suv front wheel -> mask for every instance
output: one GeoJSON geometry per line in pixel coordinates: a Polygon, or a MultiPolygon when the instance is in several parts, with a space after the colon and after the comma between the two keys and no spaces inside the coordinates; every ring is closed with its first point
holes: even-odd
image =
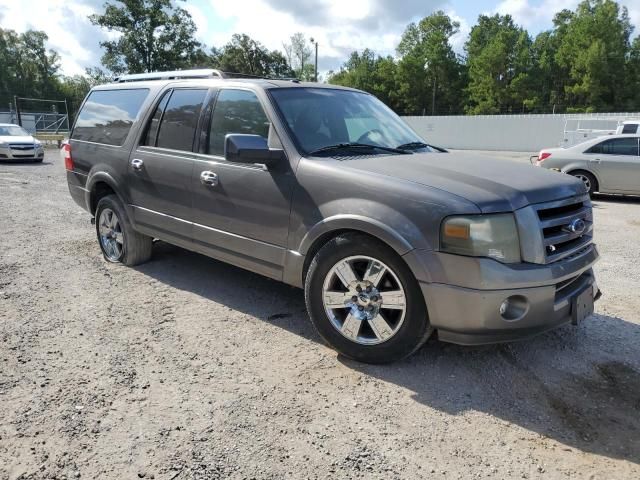
{"type": "Polygon", "coordinates": [[[104,257],[108,261],[114,263],[121,263],[128,266],[135,266],[150,259],[152,251],[152,238],[134,230],[129,220],[125,210],[117,196],[113,195],[107,195],[99,200],[96,210],[95,219],[97,238],[104,257]]]}
{"type": "Polygon", "coordinates": [[[367,363],[385,363],[402,359],[417,350],[428,338],[432,331],[429,322],[423,296],[411,271],[400,257],[388,246],[367,236],[358,234],[344,234],[332,240],[320,249],[312,261],[305,282],[305,298],[312,322],[323,339],[340,353],[350,358],[367,363]]]}

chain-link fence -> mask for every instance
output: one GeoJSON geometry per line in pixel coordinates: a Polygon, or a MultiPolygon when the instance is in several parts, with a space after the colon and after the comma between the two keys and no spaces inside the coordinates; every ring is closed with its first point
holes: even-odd
{"type": "Polygon", "coordinates": [[[70,122],[67,101],[59,99],[43,99],[19,97],[14,96],[13,101],[7,102],[6,106],[0,104],[0,123],[10,123],[20,125],[32,134],[37,134],[42,135],[53,134],[57,135],[67,133],[70,129],[70,122]]]}

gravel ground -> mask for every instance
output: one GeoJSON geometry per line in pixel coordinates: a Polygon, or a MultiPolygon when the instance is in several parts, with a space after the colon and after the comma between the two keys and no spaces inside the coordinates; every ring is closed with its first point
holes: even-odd
{"type": "Polygon", "coordinates": [[[578,327],[568,326],[525,342],[478,348],[448,345],[433,339],[411,359],[388,366],[368,366],[343,359],[322,344],[308,321],[301,291],[164,243],[156,243],[152,262],[132,269],[103,262],[88,217],[69,197],[58,152],[49,151],[44,164],[0,164],[2,242],[0,264],[0,479],[50,478],[261,479],[347,478],[395,479],[518,478],[632,479],[640,476],[640,200],[601,196],[594,201],[598,240],[602,257],[596,271],[604,296],[597,306],[597,314],[578,327]]]}

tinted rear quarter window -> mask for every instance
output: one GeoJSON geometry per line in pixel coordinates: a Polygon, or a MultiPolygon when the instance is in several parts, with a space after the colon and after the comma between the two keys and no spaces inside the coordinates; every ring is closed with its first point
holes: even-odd
{"type": "Polygon", "coordinates": [[[175,89],[169,99],[158,131],[156,144],[158,147],[186,151],[192,151],[194,137],[203,103],[207,93],[207,89],[175,89]]]}
{"type": "Polygon", "coordinates": [[[636,134],[638,130],[638,125],[636,124],[624,124],[622,131],[622,134],[636,134]]]}
{"type": "Polygon", "coordinates": [[[71,137],[72,139],[117,146],[123,145],[132,127],[149,92],[149,89],[119,89],[117,90],[98,90],[90,93],[79,114],[71,137]]]}

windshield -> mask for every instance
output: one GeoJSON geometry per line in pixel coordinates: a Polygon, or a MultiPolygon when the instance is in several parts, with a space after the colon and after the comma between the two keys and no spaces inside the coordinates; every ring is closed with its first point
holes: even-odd
{"type": "Polygon", "coordinates": [[[21,127],[17,126],[0,126],[0,136],[31,136],[28,132],[21,127]]]}
{"type": "Polygon", "coordinates": [[[270,90],[271,95],[286,121],[299,148],[306,154],[313,153],[323,148],[343,144],[365,144],[394,149],[406,145],[413,147],[423,145],[427,147],[423,140],[400,119],[397,115],[374,96],[359,92],[345,90],[322,88],[282,88],[270,90]]]}

